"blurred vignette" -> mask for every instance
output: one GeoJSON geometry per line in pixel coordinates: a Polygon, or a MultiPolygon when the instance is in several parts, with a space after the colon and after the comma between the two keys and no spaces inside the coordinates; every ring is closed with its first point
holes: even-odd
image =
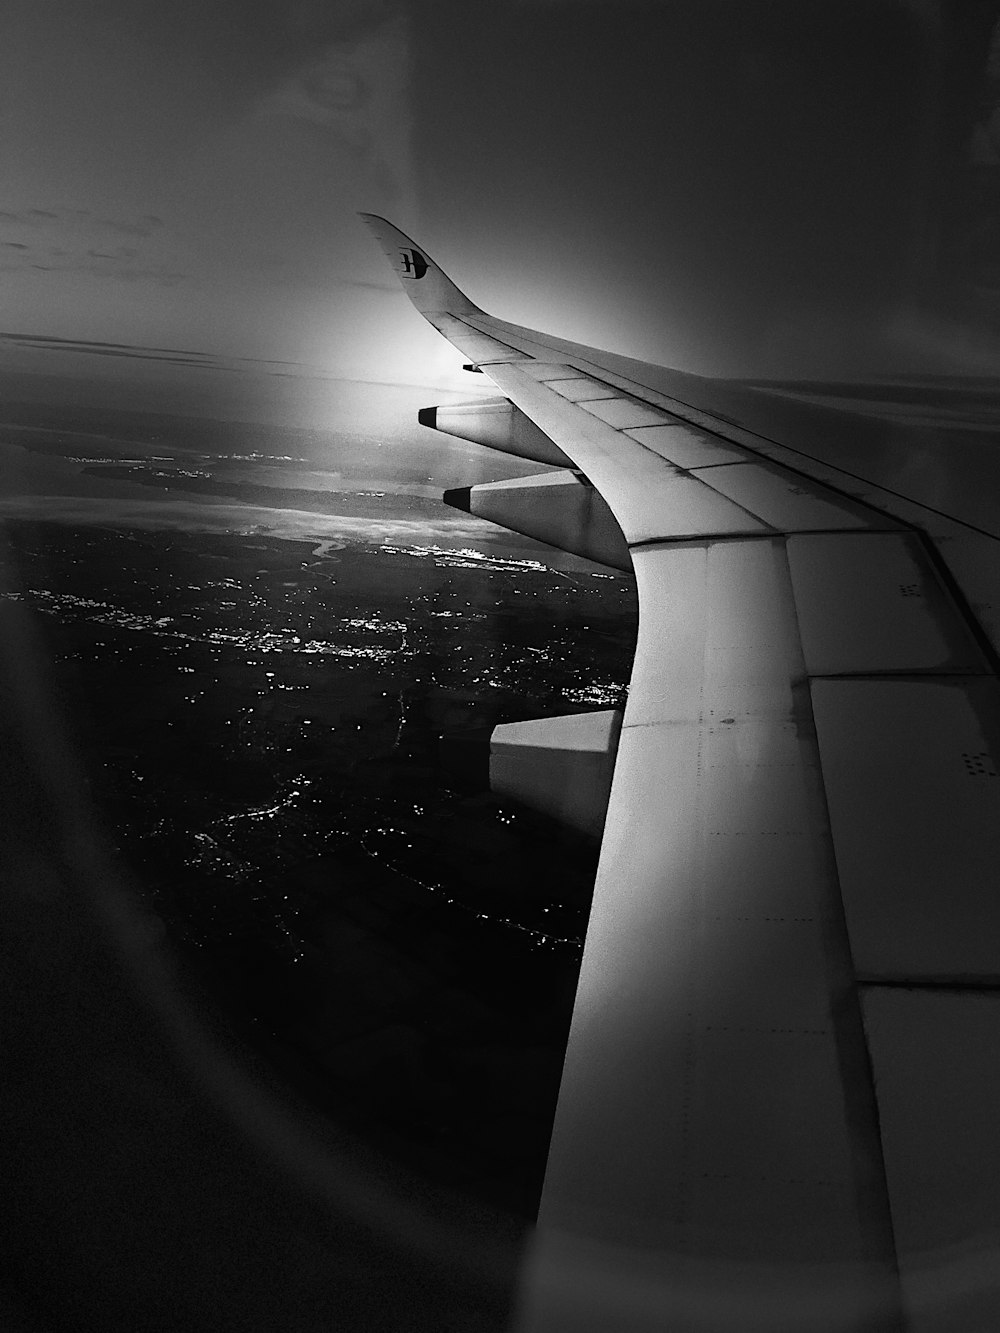
{"type": "MultiPolygon", "coordinates": [[[[490,44],[490,24],[465,7],[390,3],[197,5],[65,6],[50,68],[76,95],[97,84],[78,139],[54,123],[67,112],[55,91],[43,113],[20,72],[5,95],[15,143],[44,149],[51,133],[59,186],[46,176],[45,153],[24,152],[10,183],[2,267],[10,291],[3,368],[6,401],[38,400],[71,411],[109,407],[319,432],[335,429],[348,490],[385,482],[428,489],[480,479],[475,449],[459,446],[436,463],[411,421],[428,393],[473,396],[449,348],[398,310],[353,213],[361,206],[459,243],[468,266],[494,242],[503,248],[520,203],[506,209],[495,233],[463,234],[449,215],[447,172],[426,144],[441,120],[464,113],[428,97],[423,80],[445,81],[470,44],[490,44]],[[369,445],[389,453],[375,479],[361,456],[369,445]],[[119,63],[133,72],[123,84],[94,77],[119,63]],[[112,143],[124,166],[101,160],[101,145],[112,143]],[[91,55],[89,69],[71,59],[74,42],[91,55]]],[[[453,1202],[459,1226],[428,1215],[419,1191],[321,1118],[238,1043],[197,1014],[162,930],[119,879],[53,700],[52,668],[22,603],[3,600],[7,1033],[18,1094],[10,1140],[18,1163],[8,1202],[7,1317],[12,1328],[71,1327],[105,1303],[107,1327],[268,1327],[503,1328],[510,1318],[522,1234],[466,1199],[453,1202]],[[73,1151],[47,1157],[61,1135],[73,1151]]],[[[525,322],[545,327],[544,303],[554,301],[570,335],[598,344],[620,334],[631,354],[693,356],[701,373],[853,379],[865,374],[994,376],[1000,337],[1000,49],[996,4],[874,6],[892,38],[909,44],[897,67],[925,81],[912,96],[898,265],[875,317],[848,288],[842,320],[828,318],[809,349],[800,348],[810,303],[776,299],[758,345],[738,318],[739,351],[725,351],[726,332],[692,336],[645,311],[639,335],[628,332],[629,306],[588,308],[570,281],[525,294],[525,322]]],[[[590,1301],[593,1327],[611,1327],[624,1305],[641,1327],[651,1308],[686,1328],[811,1328],[816,1294],[751,1273],[729,1293],[717,1274],[650,1279],[635,1256],[570,1256],[561,1279],[574,1307],[590,1301]]],[[[128,479],[95,476],[55,455],[22,458],[6,446],[2,515],[29,519],[52,507],[72,524],[155,523],[148,490],[128,479]]],[[[602,35],[626,20],[597,4],[508,4],[499,17],[557,51],[559,27],[584,13],[602,35]]],[[[928,1281],[928,1301],[992,1278],[980,1253],[945,1256],[928,1281]]],[[[764,85],[789,48],[757,31],[739,86],[764,85]]],[[[283,527],[271,508],[258,525],[271,535],[318,534],[313,520],[283,527]]],[[[226,524],[226,515],[185,512],[175,495],[165,522],[226,524]]],[[[420,516],[435,540],[471,540],[439,519],[420,516]]],[[[504,266],[488,280],[518,318],[504,266]]],[[[455,186],[465,218],[482,222],[487,212],[455,186]]],[[[815,1327],[832,1327],[834,1280],[815,1327]]],[[[624,278],[628,264],[616,249],[607,267],[624,278]]],[[[6,593],[20,586],[16,560],[5,574],[6,593]]],[[[555,222],[578,200],[552,199],[555,222]]],[[[592,249],[581,267],[602,284],[592,249]]],[[[635,6],[637,23],[656,23],[649,6],[635,6]]],[[[226,530],[253,531],[252,513],[226,530]]],[[[29,39],[28,5],[14,11],[29,39]]],[[[640,224],[648,255],[653,223],[640,224]]],[[[681,305],[699,301],[695,281],[681,305]]]]}

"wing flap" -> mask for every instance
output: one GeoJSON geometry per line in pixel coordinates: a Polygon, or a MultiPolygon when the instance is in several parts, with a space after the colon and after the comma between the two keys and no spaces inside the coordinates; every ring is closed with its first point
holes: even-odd
{"type": "Polygon", "coordinates": [[[747,453],[726,443],[716,435],[676,418],[656,426],[624,430],[627,436],[682,468],[691,469],[747,461],[747,453]]]}
{"type": "Polygon", "coordinates": [[[588,403],[593,400],[613,400],[613,393],[608,387],[586,377],[576,376],[558,380],[546,380],[547,387],[572,402],[588,403]]]}
{"type": "Polygon", "coordinates": [[[740,464],[714,465],[704,470],[694,468],[693,475],[756,515],[773,528],[784,533],[813,530],[888,527],[898,527],[896,522],[833,491],[766,463],[746,461],[740,464]]]}
{"type": "Polygon", "coordinates": [[[1000,863],[1000,783],[994,758],[1000,703],[996,679],[952,677],[943,679],[813,680],[812,695],[843,899],[857,973],[864,980],[1000,985],[1000,896],[997,892],[997,867],[1000,863]]]}
{"type": "Polygon", "coordinates": [[[605,397],[582,403],[583,409],[620,431],[643,426],[662,424],[668,419],[663,412],[629,398],[622,394],[613,394],[609,389],[605,397]]]}
{"type": "Polygon", "coordinates": [[[894,673],[926,673],[965,674],[989,672],[989,666],[964,617],[960,615],[914,533],[856,533],[847,537],[825,533],[790,536],[787,549],[807,670],[812,677],[894,673]]]}
{"type": "Polygon", "coordinates": [[[880,1119],[910,1333],[938,1333],[995,1328],[1000,1307],[1000,1271],[996,1265],[997,1181],[1000,1177],[1000,1137],[996,1132],[996,1109],[1000,1102],[1000,995],[993,994],[862,987],[862,1002],[868,1039],[878,1082],[880,1119]]]}

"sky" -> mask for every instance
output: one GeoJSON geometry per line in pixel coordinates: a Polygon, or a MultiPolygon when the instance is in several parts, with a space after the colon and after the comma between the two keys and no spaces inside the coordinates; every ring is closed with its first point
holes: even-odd
{"type": "MultiPolygon", "coordinates": [[[[317,383],[339,380],[433,388],[468,398],[474,391],[456,353],[408,307],[356,213],[381,212],[415,237],[483,309],[549,333],[704,374],[840,376],[889,365],[974,369],[991,364],[997,345],[981,330],[961,338],[939,289],[943,183],[970,136],[947,91],[959,66],[943,67],[941,15],[929,0],[802,5],[801,0],[604,0],[267,0],[6,0],[0,59],[0,262],[5,330],[65,341],[4,346],[2,366],[23,373],[60,375],[150,401],[191,401],[209,413],[331,420],[317,383]],[[111,357],[92,342],[171,351],[164,359],[111,357]]],[[[964,39],[983,65],[983,35],[964,39]]],[[[981,133],[982,161],[1000,160],[981,133]]]]}

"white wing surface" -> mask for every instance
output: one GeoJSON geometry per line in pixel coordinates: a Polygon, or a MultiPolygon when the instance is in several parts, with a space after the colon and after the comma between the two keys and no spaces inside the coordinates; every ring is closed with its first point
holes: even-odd
{"type": "Polygon", "coordinates": [[[1000,454],[983,409],[968,419],[910,403],[905,424],[866,403],[834,406],[829,393],[708,380],[568,343],[493,318],[475,307],[416,244],[383,219],[364,215],[417,309],[487,376],[513,408],[565,456],[567,472],[466,496],[469,509],[615,564],[599,505],[612,514],[638,583],[639,631],[534,1248],[527,1263],[519,1330],[804,1329],[961,1329],[1000,1326],[996,1238],[1000,1231],[1000,695],[996,673],[1000,627],[1000,454]],[[538,513],[552,496],[550,535],[538,513]]]}

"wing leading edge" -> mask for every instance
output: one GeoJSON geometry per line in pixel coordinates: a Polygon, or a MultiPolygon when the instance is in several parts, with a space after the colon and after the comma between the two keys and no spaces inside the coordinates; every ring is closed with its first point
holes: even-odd
{"type": "MultiPolygon", "coordinates": [[[[501,322],[479,311],[401,231],[365,215],[415,305],[567,459],[566,475],[599,494],[620,529],[639,587],[639,636],[607,809],[601,856],[533,1253],[527,1266],[519,1329],[660,1328],[943,1328],[955,1312],[936,1265],[965,1246],[964,1325],[995,1322],[1000,1301],[986,1244],[1000,1225],[1000,1151],[993,1133],[1000,1087],[989,1051],[1000,1041],[1000,898],[993,890],[1000,824],[1000,695],[995,671],[997,566],[993,500],[927,490],[927,468],[912,487],[897,466],[898,440],[877,448],[881,426],[745,388],[630,361],[501,322]],[[859,472],[857,434],[875,442],[859,472]]],[[[543,537],[515,489],[466,507],[543,537]]],[[[588,517],[573,540],[586,545],[588,517]]]]}

